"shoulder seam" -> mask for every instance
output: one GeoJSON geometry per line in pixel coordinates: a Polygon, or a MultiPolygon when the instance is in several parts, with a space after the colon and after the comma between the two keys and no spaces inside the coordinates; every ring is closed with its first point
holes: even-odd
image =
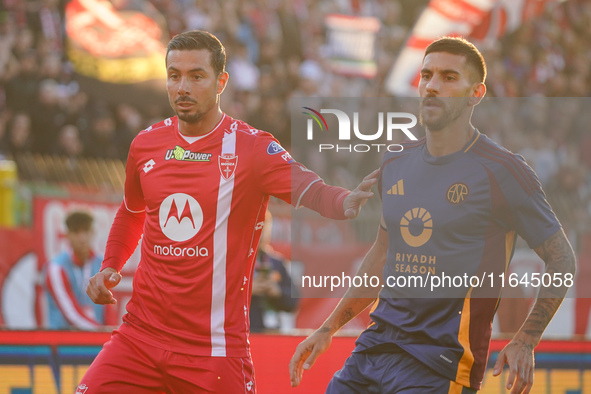
{"type": "Polygon", "coordinates": [[[521,162],[509,153],[504,153],[502,150],[489,147],[482,146],[479,144],[473,148],[474,152],[480,156],[503,165],[522,186],[529,196],[536,191],[536,186],[533,178],[526,168],[524,167],[524,163],[521,162]]]}

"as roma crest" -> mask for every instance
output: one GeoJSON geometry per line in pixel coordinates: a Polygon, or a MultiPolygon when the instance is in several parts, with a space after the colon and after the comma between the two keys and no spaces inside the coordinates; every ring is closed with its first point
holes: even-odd
{"type": "Polygon", "coordinates": [[[227,181],[231,179],[234,175],[237,164],[238,157],[233,154],[226,154],[219,155],[218,159],[220,171],[223,178],[227,181]]]}
{"type": "Polygon", "coordinates": [[[448,202],[454,204],[458,204],[463,202],[467,197],[469,193],[469,190],[467,185],[463,183],[455,183],[448,189],[446,194],[448,202]]]}

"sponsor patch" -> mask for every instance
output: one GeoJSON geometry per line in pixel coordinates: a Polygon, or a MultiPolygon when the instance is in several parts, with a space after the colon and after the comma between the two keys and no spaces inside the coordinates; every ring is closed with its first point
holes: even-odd
{"type": "Polygon", "coordinates": [[[270,143],[267,148],[267,153],[270,155],[274,155],[283,152],[285,152],[285,149],[275,141],[274,141],[270,143]]]}
{"type": "Polygon", "coordinates": [[[291,163],[293,160],[290,154],[286,151],[281,155],[281,156],[283,160],[284,160],[289,163],[291,163]]]}
{"type": "Polygon", "coordinates": [[[174,149],[168,149],[165,155],[165,160],[169,160],[173,159],[179,161],[202,162],[210,162],[212,154],[211,153],[193,152],[185,149],[177,145],[174,149]]]}

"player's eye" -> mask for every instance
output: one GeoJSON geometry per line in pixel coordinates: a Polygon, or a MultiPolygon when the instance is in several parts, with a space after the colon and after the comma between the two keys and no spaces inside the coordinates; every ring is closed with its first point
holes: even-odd
{"type": "Polygon", "coordinates": [[[421,75],[421,79],[426,80],[430,79],[430,74],[424,73],[422,74],[421,75]]]}

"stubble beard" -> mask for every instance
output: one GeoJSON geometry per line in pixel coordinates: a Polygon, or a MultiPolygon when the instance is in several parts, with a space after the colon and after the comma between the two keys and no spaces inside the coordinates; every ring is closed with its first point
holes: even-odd
{"type": "Polygon", "coordinates": [[[186,123],[193,124],[198,122],[202,119],[204,114],[201,112],[196,112],[192,114],[186,113],[182,113],[176,112],[178,119],[186,123]]]}
{"type": "Polygon", "coordinates": [[[449,125],[461,116],[462,112],[462,107],[461,107],[455,103],[452,103],[452,108],[442,107],[442,113],[438,116],[424,117],[424,106],[421,101],[419,111],[419,123],[424,126],[430,131],[438,131],[443,129],[449,125]]]}

